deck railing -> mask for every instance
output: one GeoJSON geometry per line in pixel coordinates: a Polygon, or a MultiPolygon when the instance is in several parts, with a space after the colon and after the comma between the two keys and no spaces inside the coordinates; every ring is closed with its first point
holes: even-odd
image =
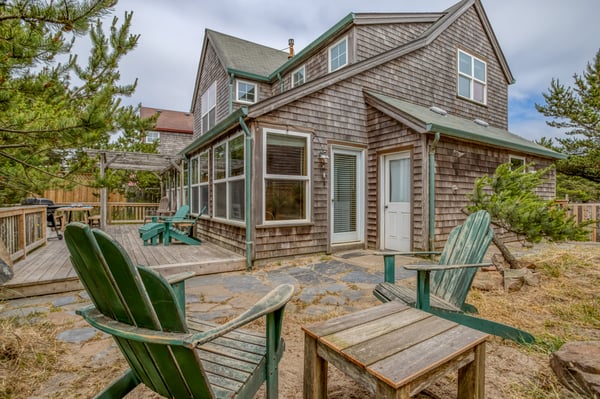
{"type": "Polygon", "coordinates": [[[30,252],[46,243],[46,206],[17,206],[15,207],[0,208],[0,239],[4,244],[12,261],[25,257],[30,252]]]}
{"type": "MultiPolygon", "coordinates": [[[[15,206],[0,208],[0,237],[13,261],[26,257],[28,253],[45,244],[47,231],[46,226],[46,206],[15,206]]],[[[146,215],[150,214],[158,209],[158,203],[140,203],[112,202],[108,204],[107,217],[107,224],[143,223],[146,215]]],[[[100,214],[99,203],[80,203],[76,205],[92,206],[91,214],[100,214]]],[[[73,204],[55,204],[66,206],[73,204]]]]}

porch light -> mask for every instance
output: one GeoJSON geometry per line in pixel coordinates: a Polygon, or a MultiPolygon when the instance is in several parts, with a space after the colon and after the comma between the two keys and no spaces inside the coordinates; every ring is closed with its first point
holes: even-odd
{"type": "Polygon", "coordinates": [[[322,167],[325,167],[328,163],[329,158],[328,154],[324,151],[319,154],[319,157],[318,157],[321,163],[322,167]]]}

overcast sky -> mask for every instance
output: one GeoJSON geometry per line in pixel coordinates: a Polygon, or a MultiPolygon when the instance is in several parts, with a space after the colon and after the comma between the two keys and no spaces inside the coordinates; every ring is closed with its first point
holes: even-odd
{"type": "MultiPolygon", "coordinates": [[[[114,15],[121,17],[126,10],[134,12],[132,32],[141,35],[137,48],[123,59],[121,65],[122,82],[129,83],[138,77],[138,86],[134,96],[124,100],[129,104],[181,111],[189,111],[205,29],[208,28],[278,49],[285,49],[289,38],[294,38],[296,53],[303,48],[351,12],[384,12],[443,11],[459,0],[305,0],[298,2],[283,0],[221,0],[217,1],[165,0],[119,0],[114,15]]],[[[547,91],[552,78],[559,78],[562,83],[571,85],[573,73],[581,74],[600,48],[600,0],[481,0],[516,81],[509,89],[509,130],[526,138],[555,137],[562,133],[546,126],[544,117],[533,108],[535,103],[543,103],[542,93],[547,91]]]]}

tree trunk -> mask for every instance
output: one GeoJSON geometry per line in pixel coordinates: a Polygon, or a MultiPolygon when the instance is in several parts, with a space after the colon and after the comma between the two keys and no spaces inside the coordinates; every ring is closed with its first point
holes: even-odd
{"type": "Polygon", "coordinates": [[[498,248],[504,259],[510,266],[511,269],[516,269],[520,268],[519,262],[516,258],[510,251],[506,245],[495,235],[494,235],[492,240],[496,247],[498,248]]]}

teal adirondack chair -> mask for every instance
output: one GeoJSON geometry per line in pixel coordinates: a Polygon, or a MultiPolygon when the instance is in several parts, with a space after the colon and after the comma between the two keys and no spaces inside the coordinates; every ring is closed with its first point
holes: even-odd
{"type": "Polygon", "coordinates": [[[535,339],[531,334],[513,327],[469,315],[465,312],[477,313],[476,308],[465,302],[478,268],[491,264],[481,262],[493,238],[493,230],[490,226],[490,215],[485,211],[477,211],[469,216],[463,225],[455,227],[451,232],[442,252],[412,252],[408,253],[390,252],[381,253],[384,257],[384,281],[376,286],[372,293],[383,302],[397,300],[447,319],[481,331],[524,343],[532,343],[535,339]],[[440,255],[438,264],[405,265],[404,268],[417,271],[417,290],[395,284],[395,255],[440,255]]]}
{"type": "Polygon", "coordinates": [[[169,245],[172,238],[189,245],[198,245],[202,242],[192,235],[194,227],[200,216],[207,212],[207,208],[205,205],[202,210],[194,218],[183,218],[175,220],[170,220],[167,224],[169,230],[165,230],[165,245],[169,245]]]}
{"type": "Polygon", "coordinates": [[[112,398],[123,397],[140,383],[168,398],[252,398],[265,380],[268,398],[277,398],[278,386],[278,363],[283,353],[284,345],[281,335],[284,307],[294,293],[293,285],[280,285],[238,317],[222,325],[216,325],[199,320],[185,320],[185,279],[189,274],[175,276],[168,281],[152,270],[142,266],[134,266],[123,248],[107,234],[80,223],[73,223],[66,226],[65,239],[73,265],[94,305],[77,311],[91,325],[113,337],[130,367],[122,376],[110,384],[97,398],[112,398]],[[237,329],[262,316],[266,316],[266,335],[237,329]]]}

